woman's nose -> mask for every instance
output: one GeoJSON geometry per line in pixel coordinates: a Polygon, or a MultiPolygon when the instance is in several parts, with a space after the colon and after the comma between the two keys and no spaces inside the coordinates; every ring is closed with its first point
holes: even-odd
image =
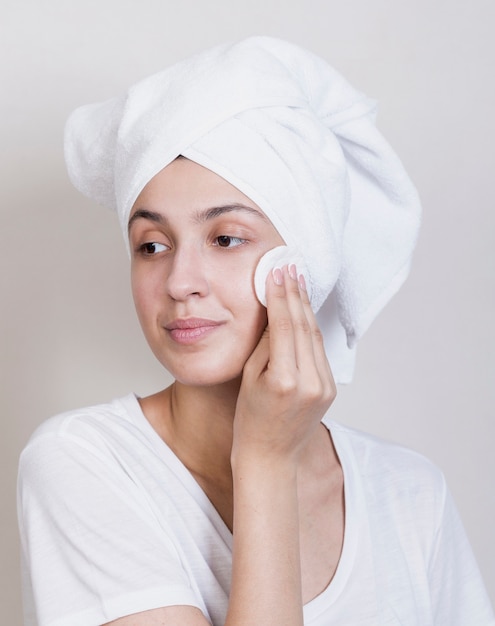
{"type": "Polygon", "coordinates": [[[174,255],[169,273],[166,280],[166,289],[169,296],[176,301],[180,301],[186,299],[191,296],[206,296],[209,292],[209,288],[206,273],[205,260],[200,252],[192,248],[178,249],[174,255]]]}

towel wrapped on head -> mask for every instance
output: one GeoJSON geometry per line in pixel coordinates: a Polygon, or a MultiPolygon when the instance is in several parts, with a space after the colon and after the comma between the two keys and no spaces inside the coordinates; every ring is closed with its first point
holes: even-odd
{"type": "Polygon", "coordinates": [[[417,193],[396,155],[374,125],[376,103],[352,87],[341,75],[320,58],[292,44],[268,37],[253,37],[235,44],[217,46],[137,83],[123,95],[106,102],[81,107],[72,114],[66,126],[65,153],[69,175],[74,185],[90,198],[117,211],[126,242],[129,215],[136,198],[149,180],[180,154],[217,173],[257,203],[277,229],[287,245],[304,256],[315,312],[326,342],[327,353],[337,382],[349,382],[353,376],[355,344],[407,276],[420,222],[420,205],[417,193]]]}

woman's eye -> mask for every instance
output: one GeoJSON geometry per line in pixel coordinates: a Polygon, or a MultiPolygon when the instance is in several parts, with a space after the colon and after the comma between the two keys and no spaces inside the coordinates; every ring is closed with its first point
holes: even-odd
{"type": "Polygon", "coordinates": [[[158,253],[167,250],[167,246],[163,244],[155,242],[149,242],[142,244],[139,248],[139,250],[142,254],[150,256],[158,253]]]}
{"type": "Polygon", "coordinates": [[[215,242],[220,247],[229,248],[236,247],[243,244],[246,240],[236,237],[223,235],[216,237],[215,242]]]}

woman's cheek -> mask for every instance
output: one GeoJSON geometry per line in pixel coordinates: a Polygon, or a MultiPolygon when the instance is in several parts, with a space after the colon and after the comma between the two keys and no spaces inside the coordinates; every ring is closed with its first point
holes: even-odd
{"type": "Polygon", "coordinates": [[[156,291],[156,286],[149,276],[144,276],[137,270],[133,270],[131,278],[131,286],[134,303],[140,321],[143,326],[146,322],[146,316],[152,314],[153,308],[153,303],[155,299],[154,295],[156,291]]]}

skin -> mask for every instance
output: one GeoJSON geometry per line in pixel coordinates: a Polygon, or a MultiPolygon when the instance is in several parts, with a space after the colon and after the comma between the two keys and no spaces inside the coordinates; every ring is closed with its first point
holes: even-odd
{"type": "MultiPolygon", "coordinates": [[[[150,423],[191,472],[233,533],[233,577],[226,626],[303,625],[302,606],[325,589],[335,572],[342,548],[344,528],[343,474],[328,431],[320,422],[335,396],[335,386],[303,280],[293,265],[274,272],[267,280],[267,310],[257,301],[252,280],[257,262],[265,252],[284,241],[257,205],[218,175],[182,157],[165,168],[146,185],[131,211],[129,232],[132,255],[132,286],[137,313],[147,340],[156,356],[176,380],[165,390],[141,400],[142,409],[150,423]]],[[[110,623],[115,626],[204,626],[209,623],[199,610],[186,606],[172,606],[123,617],[110,623]]]]}

